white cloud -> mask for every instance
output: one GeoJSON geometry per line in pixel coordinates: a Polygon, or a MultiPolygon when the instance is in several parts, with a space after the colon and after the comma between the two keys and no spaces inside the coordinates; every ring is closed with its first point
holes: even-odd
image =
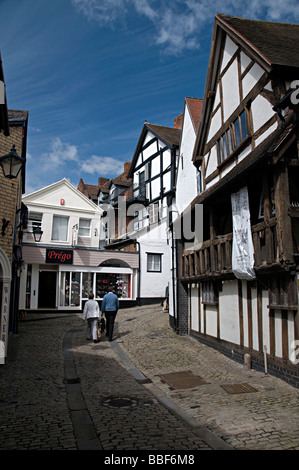
{"type": "Polygon", "coordinates": [[[93,155],[80,164],[80,171],[90,174],[94,174],[98,177],[99,176],[107,176],[111,175],[117,176],[123,172],[123,162],[122,162],[111,157],[104,157],[93,155]]]}
{"type": "Polygon", "coordinates": [[[43,170],[47,170],[49,169],[53,170],[69,162],[78,162],[78,150],[75,145],[71,145],[67,143],[63,143],[59,137],[57,137],[52,140],[50,152],[43,154],[42,157],[44,161],[43,170]]]}
{"type": "Polygon", "coordinates": [[[175,0],[171,2],[164,0],[159,1],[155,0],[105,0],[72,0],[73,5],[90,20],[97,20],[100,25],[113,26],[117,22],[124,22],[125,18],[134,10],[137,14],[151,22],[156,31],[154,42],[169,54],[180,54],[185,50],[198,48],[200,44],[200,37],[202,28],[213,23],[216,12],[255,19],[262,19],[270,21],[277,21],[296,22],[299,18],[299,0],[290,0],[286,3],[276,0],[233,0],[226,0],[225,4],[222,0],[175,0]]]}

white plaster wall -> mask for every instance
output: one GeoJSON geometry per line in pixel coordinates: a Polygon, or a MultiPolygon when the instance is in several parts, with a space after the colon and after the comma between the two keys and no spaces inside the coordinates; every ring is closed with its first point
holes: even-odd
{"type": "Polygon", "coordinates": [[[160,172],[160,155],[157,156],[157,157],[152,160],[151,169],[151,177],[153,177],[159,174],[160,172]]]}
{"type": "Polygon", "coordinates": [[[219,108],[218,110],[212,118],[211,120],[210,127],[208,135],[207,142],[209,142],[222,125],[221,114],[221,109],[219,108]]]}
{"type": "Polygon", "coordinates": [[[222,79],[223,101],[223,107],[224,123],[228,119],[235,110],[240,103],[239,89],[238,76],[238,69],[237,60],[235,60],[228,69],[224,75],[222,79]]]}
{"type": "Polygon", "coordinates": [[[264,71],[258,64],[254,64],[249,71],[245,76],[242,81],[243,99],[244,99],[256,84],[263,75],[264,71]]]}
{"type": "Polygon", "coordinates": [[[171,164],[171,151],[172,150],[168,149],[163,152],[162,162],[163,170],[163,171],[167,169],[171,164]]]}
{"type": "MultiPolygon", "coordinates": [[[[158,143],[154,142],[152,144],[147,147],[147,148],[143,150],[143,162],[144,162],[152,155],[157,152],[157,144],[158,143]]],[[[145,141],[144,144],[146,143],[145,141]]]]}
{"type": "Polygon", "coordinates": [[[192,284],[191,287],[191,317],[190,326],[193,331],[199,331],[199,320],[198,315],[199,309],[198,286],[197,284],[192,284]]]}
{"type": "Polygon", "coordinates": [[[224,281],[222,285],[222,290],[219,294],[219,301],[220,323],[220,336],[222,340],[228,341],[236,344],[240,344],[239,312],[238,301],[238,283],[235,279],[234,281],[224,281]]]}
{"type": "Polygon", "coordinates": [[[266,99],[263,96],[259,95],[254,99],[251,106],[252,112],[253,129],[254,131],[255,132],[261,128],[275,113],[272,108],[273,108],[272,104],[266,99]]]}
{"type": "Polygon", "coordinates": [[[160,196],[160,178],[156,178],[156,179],[151,181],[152,197],[152,199],[154,199],[160,196]]]}
{"type": "Polygon", "coordinates": [[[176,205],[179,213],[182,213],[189,203],[194,199],[197,194],[196,175],[196,169],[192,161],[192,156],[194,144],[196,136],[195,132],[188,108],[189,107],[185,106],[184,122],[182,132],[180,151],[181,156],[179,159],[177,171],[176,198],[176,205]]]}
{"type": "Polygon", "coordinates": [[[222,63],[221,67],[221,71],[223,71],[223,70],[230,60],[235,52],[236,52],[238,47],[237,46],[227,34],[226,36],[225,45],[224,50],[222,63]]]}
{"type": "Polygon", "coordinates": [[[269,310],[267,306],[269,304],[269,300],[268,291],[263,289],[262,294],[262,318],[263,338],[263,346],[266,346],[268,354],[270,351],[270,336],[269,315],[269,310]]]}
{"type": "Polygon", "coordinates": [[[211,336],[213,337],[217,337],[217,306],[215,306],[207,304],[206,307],[206,334],[211,336]]]}
{"type": "Polygon", "coordinates": [[[243,329],[244,345],[245,347],[249,347],[248,328],[248,317],[247,298],[247,283],[246,281],[242,281],[242,296],[243,316],[243,329]]]}
{"type": "Polygon", "coordinates": [[[211,148],[210,153],[210,154],[209,158],[207,154],[205,157],[205,161],[206,169],[205,174],[206,178],[216,170],[218,165],[217,156],[217,152],[216,145],[215,145],[211,148]]]}

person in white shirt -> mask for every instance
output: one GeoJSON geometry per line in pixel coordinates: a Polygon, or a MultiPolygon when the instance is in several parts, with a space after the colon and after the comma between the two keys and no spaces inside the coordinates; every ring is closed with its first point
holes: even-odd
{"type": "Polygon", "coordinates": [[[100,316],[100,312],[98,302],[94,300],[94,295],[95,294],[91,293],[89,295],[89,299],[85,304],[83,312],[83,320],[84,322],[87,318],[87,340],[91,340],[91,335],[92,333],[93,342],[96,343],[98,342],[97,335],[97,326],[98,320],[100,316]]]}

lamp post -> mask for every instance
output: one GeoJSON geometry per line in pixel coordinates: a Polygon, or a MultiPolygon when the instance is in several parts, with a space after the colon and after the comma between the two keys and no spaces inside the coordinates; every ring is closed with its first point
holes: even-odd
{"type": "Polygon", "coordinates": [[[17,177],[21,169],[24,162],[24,159],[20,156],[17,153],[15,149],[15,145],[13,145],[10,152],[4,156],[0,157],[0,163],[2,167],[4,175],[6,178],[13,179],[17,177]]]}

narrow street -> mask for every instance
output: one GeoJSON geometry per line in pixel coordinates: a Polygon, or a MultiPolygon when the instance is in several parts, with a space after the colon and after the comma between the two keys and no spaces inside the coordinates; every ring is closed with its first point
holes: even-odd
{"type": "Polygon", "coordinates": [[[207,450],[299,450],[299,390],[274,377],[248,369],[189,337],[180,337],[168,326],[168,312],[163,312],[160,305],[121,309],[117,317],[114,342],[108,342],[104,334],[98,344],[86,340],[85,327],[79,314],[60,315],[30,314],[19,324],[19,334],[11,339],[7,364],[0,369],[0,450],[42,450],[167,451],[171,452],[207,450]]]}

